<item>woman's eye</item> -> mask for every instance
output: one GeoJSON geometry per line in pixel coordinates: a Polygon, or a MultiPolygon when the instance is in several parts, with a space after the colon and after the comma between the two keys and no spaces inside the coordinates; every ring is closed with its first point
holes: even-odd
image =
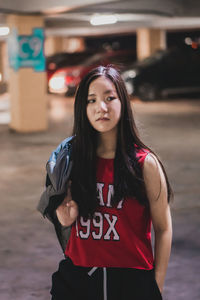
{"type": "Polygon", "coordinates": [[[94,103],[95,101],[95,99],[88,99],[87,101],[88,105],[90,103],[94,103]]]}
{"type": "Polygon", "coordinates": [[[109,101],[111,101],[115,99],[115,97],[111,96],[106,99],[109,101]]]}

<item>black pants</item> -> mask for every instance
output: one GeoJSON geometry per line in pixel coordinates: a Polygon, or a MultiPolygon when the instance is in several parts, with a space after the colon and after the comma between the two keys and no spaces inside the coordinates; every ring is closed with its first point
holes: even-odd
{"type": "Polygon", "coordinates": [[[60,261],[58,270],[52,276],[52,288],[51,290],[52,300],[161,300],[162,297],[155,279],[154,270],[143,270],[128,268],[96,268],[75,266],[69,258],[60,261]]]}

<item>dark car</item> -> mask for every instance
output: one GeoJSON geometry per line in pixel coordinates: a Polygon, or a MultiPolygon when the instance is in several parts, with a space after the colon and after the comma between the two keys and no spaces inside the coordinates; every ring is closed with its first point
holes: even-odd
{"type": "Polygon", "coordinates": [[[183,47],[157,51],[155,54],[141,61],[138,61],[128,68],[122,73],[122,76],[125,81],[127,89],[129,94],[137,96],[142,100],[147,101],[156,100],[163,96],[167,96],[171,94],[180,94],[200,92],[200,49],[194,49],[187,46],[183,47]]]}
{"type": "Polygon", "coordinates": [[[70,65],[66,67],[60,68],[50,77],[48,83],[49,91],[52,93],[58,93],[65,94],[70,96],[73,95],[82,78],[93,68],[99,65],[103,65],[112,64],[122,70],[135,60],[135,51],[131,50],[112,50],[108,51],[98,52],[94,54],[87,57],[86,59],[75,65],[70,65]]]}

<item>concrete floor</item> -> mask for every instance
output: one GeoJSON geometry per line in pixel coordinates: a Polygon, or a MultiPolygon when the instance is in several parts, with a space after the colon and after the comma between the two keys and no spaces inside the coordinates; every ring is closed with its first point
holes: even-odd
{"type": "MultiPolygon", "coordinates": [[[[35,210],[45,181],[45,164],[51,152],[72,130],[73,114],[73,99],[68,99],[49,97],[49,129],[46,133],[24,134],[11,133],[8,129],[8,125],[0,124],[0,143],[1,147],[0,164],[1,168],[0,179],[0,195],[1,199],[0,222],[0,300],[7,300],[45,300],[50,299],[49,292],[51,284],[51,275],[57,268],[59,261],[63,258],[62,253],[54,232],[53,226],[35,210]]],[[[200,170],[200,100],[183,99],[149,103],[142,103],[136,100],[132,103],[136,118],[143,140],[159,154],[165,166],[175,194],[175,199],[171,206],[173,221],[173,242],[171,256],[167,273],[163,295],[163,300],[200,300],[200,182],[199,178],[200,170]]]]}

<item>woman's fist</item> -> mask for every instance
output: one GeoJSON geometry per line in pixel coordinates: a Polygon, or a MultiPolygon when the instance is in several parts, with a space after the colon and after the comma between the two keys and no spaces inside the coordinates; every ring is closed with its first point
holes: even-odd
{"type": "Polygon", "coordinates": [[[78,208],[78,206],[76,202],[72,200],[71,193],[71,182],[69,182],[68,190],[67,191],[67,195],[64,199],[60,206],[56,209],[56,213],[59,221],[63,226],[69,226],[73,224],[77,217],[79,213],[78,208]]]}

